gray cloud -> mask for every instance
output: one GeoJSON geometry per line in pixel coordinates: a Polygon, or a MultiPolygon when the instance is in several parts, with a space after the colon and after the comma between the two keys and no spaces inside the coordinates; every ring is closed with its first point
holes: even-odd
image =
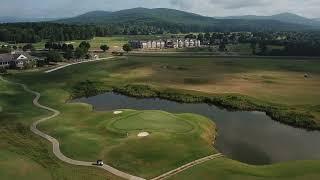
{"type": "Polygon", "coordinates": [[[95,10],[105,10],[110,11],[137,7],[160,8],[158,7],[173,8],[190,11],[196,13],[209,16],[220,16],[243,15],[251,14],[262,15],[268,15],[285,12],[290,12],[309,17],[320,17],[320,0],[116,0],[118,1],[110,0],[0,0],[0,16],[46,17],[60,17],[73,16],[95,10]]]}

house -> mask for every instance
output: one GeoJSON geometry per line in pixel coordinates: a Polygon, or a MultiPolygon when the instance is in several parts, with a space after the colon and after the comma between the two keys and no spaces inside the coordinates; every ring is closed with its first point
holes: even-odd
{"type": "Polygon", "coordinates": [[[0,54],[0,67],[3,68],[12,68],[23,69],[25,68],[33,62],[33,58],[29,55],[26,53],[20,53],[12,52],[11,54],[7,53],[8,54],[0,54]]]}
{"type": "Polygon", "coordinates": [[[9,68],[12,60],[12,55],[10,54],[0,54],[0,68],[9,68]]]}

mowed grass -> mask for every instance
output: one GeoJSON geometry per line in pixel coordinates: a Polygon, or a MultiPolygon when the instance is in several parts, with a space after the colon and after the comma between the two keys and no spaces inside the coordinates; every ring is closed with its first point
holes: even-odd
{"type": "MultiPolygon", "coordinates": [[[[198,134],[190,136],[182,136],[178,134],[155,132],[150,136],[142,140],[136,137],[136,133],[129,133],[129,138],[123,133],[116,133],[108,128],[110,121],[116,116],[111,112],[93,112],[90,106],[83,104],[65,104],[70,96],[71,88],[77,83],[85,80],[100,81],[102,86],[107,89],[113,86],[138,83],[151,85],[157,88],[172,88],[182,91],[188,90],[189,93],[197,93],[216,94],[229,92],[249,95],[265,101],[278,103],[309,110],[316,114],[319,110],[318,100],[319,96],[318,86],[319,70],[319,62],[314,60],[284,59],[247,59],[203,57],[143,57],[134,57],[122,58],[112,61],[98,62],[73,66],[50,74],[45,74],[38,72],[15,74],[8,78],[28,84],[32,88],[41,92],[43,96],[41,102],[62,111],[62,116],[41,125],[42,129],[59,139],[63,152],[70,156],[79,159],[90,160],[98,158],[104,159],[108,163],[123,170],[147,177],[151,177],[190,161],[195,158],[212,153],[213,150],[208,148],[211,133],[198,134]],[[310,78],[304,79],[305,72],[311,74],[310,78]],[[193,81],[185,81],[186,77],[193,81]],[[185,160],[174,161],[181,158],[185,160]],[[190,150],[189,145],[194,146],[190,150]]],[[[303,169],[315,165],[309,162],[302,162],[294,165],[303,169]]],[[[317,172],[310,170],[306,174],[317,174],[317,172]]],[[[250,172],[245,172],[245,177],[251,177],[250,172]]],[[[287,166],[283,166],[279,169],[288,170],[287,166]]],[[[238,169],[248,166],[243,163],[238,169]]],[[[224,171],[228,168],[224,166],[219,170],[224,171]]],[[[194,132],[212,132],[208,130],[204,131],[191,131],[194,132]]],[[[197,125],[203,129],[210,127],[197,125]]],[[[191,115],[184,115],[186,120],[191,115]]],[[[197,116],[197,120],[202,118],[197,116]]],[[[208,122],[208,119],[202,121],[208,122]]]]}
{"type": "Polygon", "coordinates": [[[70,104],[63,107],[68,109],[61,116],[49,122],[40,125],[39,127],[60,140],[62,151],[69,157],[80,160],[93,161],[97,159],[102,159],[107,163],[115,167],[127,172],[147,178],[150,178],[175,168],[193,160],[212,154],[216,153],[215,149],[211,146],[215,135],[215,128],[212,122],[204,117],[191,114],[182,114],[176,115],[160,111],[143,111],[125,110],[122,114],[116,115],[111,112],[93,112],[89,106],[74,104],[70,104]],[[150,133],[149,137],[142,138],[137,136],[139,132],[144,132],[146,131],[150,133]]]}
{"type": "Polygon", "coordinates": [[[158,131],[170,133],[170,132],[175,133],[187,133],[193,130],[194,129],[193,125],[188,123],[188,121],[186,121],[178,116],[168,113],[161,111],[143,111],[139,112],[134,112],[124,117],[116,118],[112,120],[109,126],[117,131],[134,131],[132,130],[141,131],[158,131]]]}
{"type": "Polygon", "coordinates": [[[309,161],[291,162],[274,165],[264,166],[254,166],[248,165],[228,159],[224,158],[219,159],[215,159],[193,167],[182,172],[168,179],[171,180],[192,180],[201,177],[202,180],[210,180],[214,179],[225,180],[271,180],[269,179],[276,180],[318,180],[320,175],[320,161],[309,161]]]}
{"type": "Polygon", "coordinates": [[[104,171],[96,168],[79,167],[66,164],[57,159],[52,153],[52,146],[46,141],[32,133],[29,129],[30,124],[34,121],[42,117],[50,115],[45,111],[43,111],[33,106],[32,103],[33,96],[23,91],[21,87],[0,81],[0,107],[1,105],[0,117],[0,179],[7,180],[23,179],[28,180],[46,179],[51,180],[59,180],[63,179],[68,180],[96,180],[121,179],[104,171]]]}

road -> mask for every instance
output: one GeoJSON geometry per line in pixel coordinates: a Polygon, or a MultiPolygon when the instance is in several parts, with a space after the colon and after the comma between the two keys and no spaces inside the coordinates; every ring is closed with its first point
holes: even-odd
{"type": "Polygon", "coordinates": [[[212,155],[196,160],[191,162],[180,167],[163,174],[159,176],[152,179],[150,180],[161,180],[166,179],[183,171],[197,165],[201,164],[210,160],[216,159],[224,156],[220,153],[212,155]]]}
{"type": "Polygon", "coordinates": [[[99,166],[93,165],[96,163],[94,162],[90,162],[80,161],[69,158],[63,154],[60,150],[60,145],[58,140],[46,134],[38,129],[37,130],[37,125],[45,121],[47,121],[60,115],[60,111],[57,110],[40,104],[39,101],[41,94],[38,92],[34,91],[30,89],[24,84],[12,82],[4,79],[0,76],[0,80],[1,80],[8,83],[19,85],[27,92],[35,95],[35,97],[33,100],[33,104],[37,107],[44,109],[53,113],[53,114],[47,117],[38,120],[31,125],[30,130],[34,133],[38,135],[51,142],[53,146],[53,152],[56,157],[61,160],[67,163],[74,165],[81,166],[96,167],[101,168],[115,175],[125,179],[132,180],[144,180],[143,178],[135,176],[129,174],[116,169],[108,165],[99,166]]]}
{"type": "Polygon", "coordinates": [[[45,71],[45,73],[49,73],[60,70],[67,67],[78,64],[93,62],[98,61],[110,59],[114,58],[113,57],[109,57],[107,58],[101,58],[93,60],[86,60],[77,62],[71,63],[57,67],[56,68],[45,71]]]}

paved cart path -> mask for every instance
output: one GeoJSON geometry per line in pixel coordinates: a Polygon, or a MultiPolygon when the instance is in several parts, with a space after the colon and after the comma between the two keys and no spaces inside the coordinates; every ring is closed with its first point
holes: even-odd
{"type": "Polygon", "coordinates": [[[96,163],[94,162],[88,162],[75,160],[67,157],[60,151],[60,145],[58,140],[46,134],[38,129],[37,130],[37,125],[43,122],[51,119],[56,117],[60,115],[60,111],[57,110],[40,104],[39,101],[41,94],[28,88],[25,84],[17,83],[5,80],[0,75],[0,80],[1,80],[8,83],[19,85],[27,92],[35,95],[35,97],[33,101],[33,104],[37,107],[44,109],[53,113],[53,114],[47,117],[40,119],[32,124],[30,128],[31,131],[36,134],[46,139],[52,143],[53,147],[53,152],[56,157],[65,162],[74,165],[80,166],[97,167],[101,168],[117,176],[130,180],[143,180],[145,179],[135,176],[129,174],[116,169],[108,165],[99,166],[93,165],[96,163]]]}
{"type": "MultiPolygon", "coordinates": [[[[0,80],[1,80],[7,83],[15,84],[20,86],[27,92],[35,95],[35,98],[33,100],[33,104],[37,107],[44,109],[53,113],[52,115],[43,118],[36,121],[31,125],[30,130],[34,133],[46,139],[52,143],[53,147],[53,152],[56,157],[61,160],[67,163],[74,165],[81,166],[96,167],[101,168],[117,176],[130,180],[146,180],[143,178],[139,177],[123,172],[105,164],[102,166],[96,166],[94,162],[88,162],[75,160],[68,157],[63,154],[60,150],[60,145],[58,140],[43,132],[37,129],[38,124],[56,117],[62,114],[57,110],[40,104],[39,101],[41,94],[28,88],[25,84],[12,82],[4,79],[0,75],[0,80]]],[[[211,155],[191,162],[159,176],[152,179],[153,180],[159,180],[166,179],[183,171],[192,167],[208,161],[214,159],[219,158],[224,156],[219,153],[217,154],[211,155]]]]}
{"type": "Polygon", "coordinates": [[[87,60],[71,63],[67,64],[57,67],[56,68],[45,71],[45,73],[49,73],[60,70],[73,65],[85,63],[100,61],[105,60],[111,59],[114,57],[109,57],[105,58],[101,58],[92,60],[87,60]]]}
{"type": "MultiPolygon", "coordinates": [[[[216,159],[224,156],[220,153],[212,155],[196,160],[191,162],[180,167],[168,172],[161,175],[152,179],[153,180],[161,180],[166,179],[183,171],[197,165],[201,164],[210,160],[216,159]]],[[[201,179],[200,176],[199,178],[201,179]]]]}

